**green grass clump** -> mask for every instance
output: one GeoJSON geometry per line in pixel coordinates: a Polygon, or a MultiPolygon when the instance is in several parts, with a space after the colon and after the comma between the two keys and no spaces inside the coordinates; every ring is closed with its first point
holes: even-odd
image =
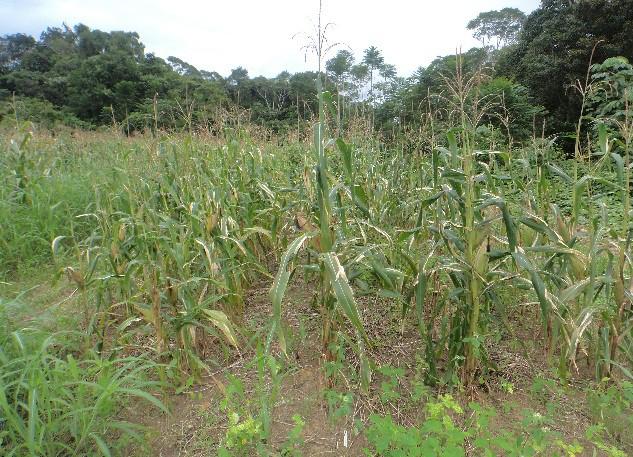
{"type": "Polygon", "coordinates": [[[88,236],[93,229],[93,222],[85,216],[93,207],[98,189],[109,186],[118,176],[109,169],[114,142],[84,143],[75,139],[62,139],[52,140],[46,137],[35,139],[29,131],[6,136],[6,153],[0,156],[0,206],[0,281],[15,278],[32,268],[51,262],[51,244],[55,237],[62,235],[82,239],[88,236]]]}
{"type": "Polygon", "coordinates": [[[78,332],[46,333],[33,328],[15,329],[9,326],[4,304],[0,302],[0,448],[6,456],[109,455],[134,441],[143,442],[143,428],[123,419],[123,405],[135,399],[146,402],[154,408],[165,410],[163,404],[150,393],[159,390],[159,383],[151,379],[156,369],[156,364],[141,357],[112,356],[106,359],[90,351],[81,351],[87,342],[84,335],[78,332]]]}

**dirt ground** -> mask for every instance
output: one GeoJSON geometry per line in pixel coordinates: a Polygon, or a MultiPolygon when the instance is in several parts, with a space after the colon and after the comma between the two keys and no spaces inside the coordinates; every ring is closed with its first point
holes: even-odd
{"type": "MultiPolygon", "coordinates": [[[[284,305],[284,319],[288,326],[288,334],[295,335],[290,358],[273,407],[270,447],[280,453],[294,425],[293,416],[299,415],[305,423],[298,455],[309,456],[331,455],[340,456],[363,456],[368,443],[362,433],[358,433],[358,423],[366,424],[370,414],[391,415],[398,423],[410,426],[418,423],[425,404],[412,402],[407,394],[413,387],[412,380],[416,362],[412,354],[421,353],[423,346],[412,322],[401,323],[398,309],[390,309],[389,303],[359,297],[358,302],[372,341],[379,341],[370,354],[377,367],[387,365],[405,368],[406,375],[399,386],[403,398],[385,402],[380,400],[380,374],[375,375],[369,394],[361,394],[357,385],[349,384],[344,375],[340,376],[336,390],[353,392],[353,404],[348,413],[337,419],[333,418],[325,397],[329,387],[325,378],[319,340],[319,316],[312,306],[312,287],[299,283],[289,288],[284,305]]],[[[514,335],[495,343],[489,350],[490,359],[497,369],[486,377],[486,382],[472,389],[450,392],[463,405],[471,401],[495,408],[499,414],[492,425],[511,429],[521,423],[523,409],[546,413],[547,405],[556,405],[556,420],[550,427],[559,432],[567,442],[585,443],[585,431],[591,424],[591,418],[585,406],[585,392],[590,383],[585,373],[579,373],[565,389],[545,388],[536,399],[531,389],[535,378],[552,376],[539,345],[528,343],[538,339],[538,329],[526,328],[525,322],[539,322],[532,317],[524,316],[513,330],[514,335]],[[515,345],[517,338],[529,344],[515,345]]],[[[244,386],[244,397],[250,399],[257,398],[257,372],[248,362],[255,356],[254,347],[244,347],[239,354],[232,354],[225,363],[189,389],[167,399],[172,411],[170,416],[154,413],[148,416],[142,410],[128,411],[130,418],[149,426],[150,449],[148,455],[164,457],[216,455],[219,443],[225,437],[228,421],[220,406],[231,375],[240,379],[244,386]]],[[[253,338],[263,338],[255,330],[265,328],[272,314],[267,286],[251,289],[246,301],[245,333],[253,338]]],[[[276,347],[272,349],[279,358],[283,357],[276,347]]],[[[431,394],[444,393],[440,387],[431,394]]],[[[585,446],[587,456],[592,455],[585,446]]]]}
{"type": "MultiPolygon", "coordinates": [[[[298,448],[301,456],[365,456],[363,449],[369,445],[358,424],[367,424],[370,414],[391,415],[397,423],[408,426],[416,425],[423,414],[424,402],[410,400],[418,361],[415,355],[422,354],[424,347],[412,319],[400,320],[400,309],[386,299],[358,296],[357,301],[373,346],[370,355],[377,368],[387,365],[405,369],[405,375],[397,386],[403,397],[384,402],[380,398],[380,386],[385,377],[376,371],[368,394],[361,393],[358,384],[345,376],[358,364],[352,352],[347,354],[346,364],[337,377],[337,385],[331,387],[325,379],[320,339],[320,315],[314,307],[313,286],[296,278],[286,293],[283,316],[289,338],[289,358],[285,359],[274,342],[272,350],[278,360],[284,360],[284,374],[274,401],[269,448],[280,454],[295,423],[294,417],[299,416],[304,423],[298,448]],[[351,392],[353,400],[348,411],[336,419],[326,397],[328,391],[351,392]]],[[[217,455],[219,443],[225,438],[228,424],[227,413],[220,408],[232,376],[242,381],[246,401],[255,401],[259,396],[257,370],[252,365],[257,341],[267,336],[260,333],[268,327],[272,314],[267,282],[251,289],[245,299],[245,315],[241,341],[247,342],[237,351],[222,351],[216,339],[204,341],[203,352],[212,372],[182,392],[170,394],[165,400],[171,412],[168,416],[141,404],[128,404],[122,415],[125,419],[147,426],[150,449],[130,449],[129,455],[167,457],[217,455]],[[219,366],[211,362],[222,360],[219,366]]],[[[490,344],[488,353],[495,370],[487,374],[484,383],[470,390],[450,390],[451,394],[464,406],[471,401],[494,408],[498,413],[492,427],[519,428],[524,408],[546,415],[548,407],[555,406],[554,421],[549,425],[569,443],[577,441],[585,447],[584,456],[593,455],[586,444],[585,431],[593,422],[585,397],[594,384],[591,370],[580,356],[578,367],[567,386],[548,385],[535,395],[534,380],[556,378],[541,348],[542,337],[538,317],[527,307],[508,323],[501,339],[490,344]]],[[[20,299],[34,303],[31,314],[12,313],[13,318],[27,324],[53,325],[60,318],[70,315],[67,308],[77,309],[79,292],[61,281],[52,288],[47,281],[38,282],[20,299]]],[[[431,397],[447,392],[446,388],[438,387],[430,391],[431,397]]]]}

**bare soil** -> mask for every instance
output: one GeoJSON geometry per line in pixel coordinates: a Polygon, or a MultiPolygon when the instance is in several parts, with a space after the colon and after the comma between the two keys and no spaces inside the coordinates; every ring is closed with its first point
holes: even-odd
{"type": "MultiPolygon", "coordinates": [[[[349,415],[334,420],[325,397],[328,386],[324,373],[320,342],[319,315],[313,307],[312,286],[301,282],[289,288],[284,305],[284,317],[292,342],[288,368],[274,405],[270,448],[280,451],[294,425],[293,416],[299,415],[305,423],[299,450],[303,456],[335,455],[340,456],[363,456],[368,443],[362,433],[358,433],[358,423],[367,423],[370,414],[391,414],[395,421],[408,426],[415,425],[423,415],[424,403],[412,402],[410,397],[416,365],[415,354],[422,354],[423,345],[412,321],[400,319],[399,311],[383,299],[357,297],[371,340],[376,342],[371,355],[377,366],[387,365],[405,368],[406,375],[399,386],[403,398],[385,402],[380,399],[381,376],[376,373],[369,394],[362,394],[356,384],[346,378],[343,369],[334,389],[353,392],[354,404],[349,415]],[[347,448],[343,445],[347,434],[347,448]]],[[[555,408],[553,429],[561,433],[566,442],[586,444],[584,433],[592,421],[585,405],[585,391],[592,384],[586,373],[579,373],[569,385],[563,388],[545,388],[536,395],[532,390],[534,378],[552,378],[545,355],[533,341],[538,339],[538,325],[531,329],[526,323],[539,322],[537,316],[523,315],[519,322],[513,322],[513,334],[490,346],[489,355],[497,370],[485,376],[486,382],[472,389],[451,392],[454,397],[464,405],[471,401],[494,408],[499,412],[493,424],[501,428],[519,430],[525,409],[546,415],[549,408],[555,408]],[[521,339],[525,344],[517,345],[515,339],[521,339]]],[[[170,416],[152,414],[151,418],[138,411],[130,415],[150,427],[150,456],[216,456],[218,445],[224,438],[228,424],[226,414],[219,408],[230,374],[244,382],[246,397],[256,398],[257,371],[248,365],[255,353],[253,347],[244,347],[240,354],[235,354],[222,366],[184,393],[171,396],[168,400],[173,412],[170,416]]],[[[261,338],[266,337],[256,332],[266,327],[272,315],[267,286],[262,285],[251,290],[246,298],[245,334],[261,338]]],[[[353,355],[348,354],[350,365],[356,364],[353,355]]],[[[432,394],[445,393],[440,386],[432,394]]],[[[276,356],[283,357],[278,348],[274,348],[276,356]]],[[[584,446],[587,451],[584,455],[590,456],[589,446],[584,446]]]]}

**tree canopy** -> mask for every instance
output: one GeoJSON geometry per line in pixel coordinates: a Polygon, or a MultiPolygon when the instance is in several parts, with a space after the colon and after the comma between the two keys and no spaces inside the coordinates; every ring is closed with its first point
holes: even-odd
{"type": "Polygon", "coordinates": [[[483,46],[494,44],[494,48],[498,49],[503,46],[515,42],[526,18],[525,14],[520,9],[507,7],[498,11],[494,10],[481,13],[467,24],[467,29],[473,31],[473,36],[482,42],[483,46]]]}
{"type": "Polygon", "coordinates": [[[600,63],[610,57],[622,56],[630,59],[633,55],[633,0],[585,0],[574,2],[563,0],[543,0],[541,6],[528,16],[516,43],[502,52],[497,67],[497,72],[516,80],[528,88],[532,97],[549,111],[548,128],[550,132],[572,131],[580,113],[581,96],[574,88],[577,82],[584,84],[590,63],[600,63]]]}
{"type": "Polygon", "coordinates": [[[225,78],[216,72],[199,69],[175,56],[170,56],[165,60],[146,51],[139,35],[133,32],[93,30],[81,23],[71,28],[67,26],[47,28],[38,40],[25,34],[6,35],[0,38],[0,100],[9,98],[15,93],[25,114],[31,117],[37,113],[38,120],[45,124],[64,123],[87,128],[118,122],[129,131],[153,127],[155,110],[158,111],[157,126],[163,128],[181,128],[191,124],[206,125],[219,110],[237,106],[249,111],[250,119],[275,131],[283,131],[296,124],[297,118],[309,119],[314,111],[316,102],[315,73],[308,72],[291,75],[284,71],[274,78],[251,78],[244,67],[237,67],[225,78]]]}
{"type": "MultiPolygon", "coordinates": [[[[326,88],[335,95],[338,123],[346,122],[353,113],[372,113],[372,125],[387,136],[418,126],[430,112],[441,114],[447,108],[441,94],[446,93],[446,82],[455,76],[458,63],[464,75],[480,74],[480,93],[496,101],[481,120],[516,140],[528,139],[537,122],[544,122],[546,133],[572,132],[580,114],[581,98],[578,90],[586,81],[604,84],[620,84],[630,74],[629,63],[633,58],[633,0],[543,0],[540,6],[527,16],[515,7],[483,12],[465,25],[483,45],[458,55],[440,56],[408,77],[399,76],[396,67],[387,63],[381,48],[369,45],[358,58],[350,50],[340,49],[325,62],[326,88]],[[505,127],[509,116],[513,118],[512,131],[505,127]]],[[[283,71],[274,77],[251,76],[241,65],[225,76],[209,69],[201,69],[175,56],[164,58],[148,53],[136,32],[95,30],[81,23],[75,26],[48,27],[38,39],[22,33],[0,36],[0,117],[11,111],[6,102],[15,96],[22,114],[47,125],[62,123],[88,128],[119,123],[129,131],[156,127],[174,129],[194,126],[209,128],[219,113],[238,108],[252,121],[276,132],[284,132],[311,118],[316,111],[316,72],[290,73],[283,71]]],[[[595,115],[612,108],[619,99],[602,102],[592,95],[590,108],[595,115]]]]}

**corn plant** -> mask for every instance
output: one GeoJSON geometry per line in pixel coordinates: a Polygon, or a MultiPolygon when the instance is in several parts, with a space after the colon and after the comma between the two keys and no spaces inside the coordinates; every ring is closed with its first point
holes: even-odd
{"type": "MultiPolygon", "coordinates": [[[[329,143],[326,132],[326,106],[331,100],[331,94],[323,92],[320,80],[317,80],[319,99],[319,118],[314,127],[314,159],[315,163],[312,182],[314,186],[317,225],[303,223],[303,229],[307,232],[302,234],[291,243],[282,257],[277,274],[271,289],[271,299],[273,306],[274,320],[270,335],[277,333],[282,351],[286,350],[285,338],[281,321],[282,302],[289,281],[295,270],[294,264],[301,248],[307,241],[312,240],[318,264],[313,267],[319,272],[319,302],[322,330],[321,334],[322,348],[326,361],[333,360],[331,344],[335,341],[339,313],[343,314],[351,325],[351,330],[356,334],[356,347],[361,363],[361,379],[364,386],[368,387],[370,372],[365,348],[367,339],[352,289],[349,283],[346,270],[341,261],[341,257],[349,255],[350,244],[336,238],[336,234],[342,232],[333,219],[334,206],[328,167],[328,158],[326,149],[329,143]]],[[[359,190],[354,185],[351,150],[343,140],[339,138],[338,147],[342,154],[350,186],[347,190],[353,201],[359,203],[359,190]]]]}
{"type": "Polygon", "coordinates": [[[448,147],[438,147],[433,156],[432,187],[427,190],[431,194],[421,201],[418,225],[423,222],[427,225],[425,233],[431,240],[419,262],[416,290],[416,307],[427,346],[426,351],[432,382],[436,380],[435,368],[445,346],[448,351],[448,378],[455,376],[455,368],[461,368],[463,382],[472,383],[485,357],[486,324],[491,318],[491,306],[497,299],[494,288],[513,281],[517,275],[512,270],[512,258],[519,254],[517,226],[502,195],[495,195],[497,176],[492,166],[498,154],[476,152],[473,141],[474,130],[486,108],[477,95],[478,74],[469,78],[463,75],[458,62],[456,76],[447,82],[449,97],[445,100],[453,105],[460,125],[447,134],[448,147]],[[426,303],[429,281],[437,288],[444,278],[449,279],[452,290],[437,300],[426,303]],[[434,341],[432,334],[437,319],[443,314],[440,337],[434,341]],[[424,309],[429,304],[433,309],[424,309]]]}
{"type": "Polygon", "coordinates": [[[531,273],[548,333],[550,350],[563,343],[560,353],[559,369],[560,375],[567,378],[569,367],[574,367],[579,351],[585,352],[593,361],[598,377],[610,376],[612,366],[619,366],[617,359],[618,348],[628,345],[631,326],[630,305],[631,268],[630,249],[630,216],[629,173],[625,160],[617,153],[611,150],[612,143],[608,138],[605,127],[600,126],[598,143],[597,160],[591,165],[590,174],[577,175],[576,180],[554,164],[548,164],[548,169],[571,187],[571,214],[565,215],[557,205],[551,204],[551,217],[545,219],[529,212],[519,220],[542,237],[542,242],[525,248],[534,257],[532,263],[525,260],[524,265],[531,273]],[[619,198],[622,210],[620,227],[612,222],[605,204],[600,202],[605,198],[619,198]],[[583,337],[587,334],[591,336],[587,342],[583,337]]]}
{"type": "Polygon", "coordinates": [[[82,216],[100,222],[95,234],[84,240],[77,240],[80,265],[68,268],[84,289],[96,285],[99,308],[96,318],[101,336],[106,334],[105,328],[114,324],[119,331],[141,330],[140,321],[153,329],[156,353],[171,355],[182,372],[198,373],[207,366],[198,356],[204,334],[219,334],[234,347],[237,343],[232,323],[239,323],[244,313],[245,290],[257,278],[268,275],[267,266],[272,245],[285,242],[281,226],[282,203],[276,193],[256,177],[264,175],[263,169],[272,167],[275,158],[263,154],[253,146],[229,139],[226,146],[205,157],[198,154],[193,143],[181,149],[158,142],[156,152],[145,158],[144,169],[132,170],[119,188],[101,189],[94,210],[82,216]]]}

